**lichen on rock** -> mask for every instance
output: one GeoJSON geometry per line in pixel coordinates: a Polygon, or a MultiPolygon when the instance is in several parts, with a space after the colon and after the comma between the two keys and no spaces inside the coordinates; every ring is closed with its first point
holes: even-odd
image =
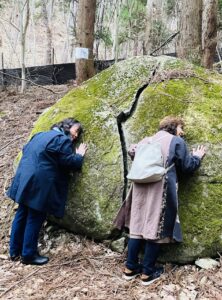
{"type": "Polygon", "coordinates": [[[73,176],[70,182],[69,197],[65,217],[59,223],[70,230],[98,239],[108,238],[112,231],[112,222],[121,204],[124,192],[128,184],[125,177],[129,162],[126,155],[126,150],[131,143],[137,142],[145,136],[152,134],[157,130],[159,120],[168,115],[179,115],[184,118],[186,125],[186,139],[190,148],[199,144],[205,144],[208,148],[206,157],[199,171],[193,176],[180,182],[180,214],[184,237],[184,244],[171,246],[170,251],[166,250],[163,260],[186,262],[202,256],[215,256],[222,248],[222,206],[221,202],[222,164],[221,160],[222,120],[222,108],[221,104],[222,86],[222,79],[221,75],[198,68],[184,61],[168,57],[155,57],[144,56],[129,59],[116,64],[92,78],[79,87],[71,91],[62,99],[43,114],[36,123],[32,134],[39,131],[48,130],[51,125],[67,117],[74,117],[81,121],[85,130],[83,139],[88,145],[89,149],[86,156],[82,172],[73,176]]]}

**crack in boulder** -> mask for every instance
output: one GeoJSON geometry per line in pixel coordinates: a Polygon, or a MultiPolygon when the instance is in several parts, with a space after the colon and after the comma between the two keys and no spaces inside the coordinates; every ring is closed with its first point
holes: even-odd
{"type": "Polygon", "coordinates": [[[123,202],[126,197],[126,194],[128,182],[127,176],[128,172],[127,148],[126,145],[125,136],[122,124],[126,122],[133,114],[136,110],[141,93],[152,83],[154,78],[156,75],[157,71],[159,68],[160,64],[158,63],[152,68],[150,76],[147,83],[145,84],[137,90],[135,97],[131,105],[130,109],[126,111],[127,112],[122,111],[118,114],[116,118],[117,120],[118,131],[119,133],[122,151],[123,162],[124,174],[124,184],[122,196],[122,197],[123,202]]]}

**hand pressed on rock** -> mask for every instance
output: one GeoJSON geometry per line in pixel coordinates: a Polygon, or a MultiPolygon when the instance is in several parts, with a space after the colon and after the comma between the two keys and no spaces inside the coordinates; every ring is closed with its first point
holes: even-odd
{"type": "Polygon", "coordinates": [[[200,145],[196,148],[197,149],[193,148],[192,153],[195,157],[196,156],[200,157],[201,160],[204,156],[205,156],[206,152],[205,146],[201,145],[200,145]]]}
{"type": "Polygon", "coordinates": [[[77,149],[76,148],[76,153],[81,155],[84,156],[87,150],[88,149],[86,144],[85,143],[81,143],[77,149]]]}

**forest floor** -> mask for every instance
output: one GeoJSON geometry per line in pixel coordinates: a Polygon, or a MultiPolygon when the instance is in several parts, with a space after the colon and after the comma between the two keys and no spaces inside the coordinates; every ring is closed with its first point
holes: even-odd
{"type": "MultiPolygon", "coordinates": [[[[13,175],[13,161],[27,139],[35,122],[43,110],[52,105],[72,88],[71,86],[63,85],[61,86],[49,86],[56,93],[40,88],[29,88],[24,94],[20,94],[16,88],[9,88],[5,91],[0,92],[0,204],[0,299],[21,299],[26,300],[55,299],[80,300],[85,299],[110,300],[114,299],[129,300],[163,299],[168,300],[178,299],[182,300],[207,299],[222,299],[222,267],[210,270],[199,269],[196,265],[173,266],[169,264],[165,266],[166,272],[160,280],[147,287],[142,286],[139,279],[127,282],[122,279],[122,272],[126,253],[120,254],[112,251],[104,244],[95,242],[79,236],[75,235],[46,222],[41,233],[40,244],[40,253],[50,256],[50,262],[46,265],[40,267],[23,265],[19,262],[11,262],[8,258],[8,246],[11,222],[17,206],[3,195],[13,175]]],[[[222,264],[222,257],[219,262],[222,264]]]]}

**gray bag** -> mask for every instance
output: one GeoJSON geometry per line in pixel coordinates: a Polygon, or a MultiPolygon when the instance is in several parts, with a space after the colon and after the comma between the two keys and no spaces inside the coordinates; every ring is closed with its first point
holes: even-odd
{"type": "Polygon", "coordinates": [[[155,141],[147,144],[143,144],[139,145],[136,151],[134,159],[132,163],[131,169],[127,176],[127,178],[137,183],[150,183],[160,181],[170,168],[174,167],[174,164],[167,168],[164,167],[163,154],[162,156],[161,144],[156,142],[165,137],[165,135],[155,141]]]}

